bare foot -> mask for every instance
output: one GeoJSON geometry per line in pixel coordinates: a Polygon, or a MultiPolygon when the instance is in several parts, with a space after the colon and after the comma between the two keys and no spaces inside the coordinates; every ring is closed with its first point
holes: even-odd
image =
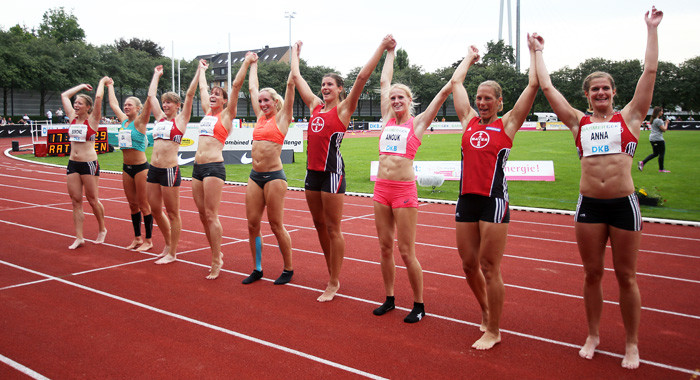
{"type": "Polygon", "coordinates": [[[76,238],[75,240],[68,248],[73,250],[84,245],[84,241],[85,242],[83,238],[76,238]]]}
{"type": "Polygon", "coordinates": [[[639,352],[637,344],[631,343],[626,343],[626,352],[621,364],[623,368],[632,369],[637,369],[639,366],[639,352]]]}
{"type": "Polygon", "coordinates": [[[144,242],[139,238],[135,238],[131,243],[131,244],[124,248],[127,250],[130,250],[135,249],[135,248],[140,246],[144,242]]]}
{"type": "Polygon", "coordinates": [[[208,276],[206,276],[206,279],[211,280],[218,278],[221,269],[223,265],[223,255],[220,255],[219,260],[218,258],[217,262],[213,262],[208,276]]]}
{"type": "Polygon", "coordinates": [[[158,255],[156,256],[159,257],[163,257],[167,255],[168,255],[169,251],[169,246],[165,246],[162,252],[158,255]]]}
{"type": "Polygon", "coordinates": [[[585,343],[580,350],[579,355],[583,358],[588,359],[592,359],[596,348],[600,342],[599,336],[590,336],[590,334],[587,338],[585,343]]]}
{"type": "Polygon", "coordinates": [[[155,261],[155,264],[167,264],[176,261],[176,256],[174,255],[166,254],[166,255],[159,259],[160,260],[155,261]]]}
{"type": "Polygon", "coordinates": [[[96,239],[95,240],[95,244],[100,244],[104,243],[106,237],[107,231],[108,230],[104,230],[99,232],[96,239]]]}
{"type": "Polygon", "coordinates": [[[339,282],[337,285],[332,285],[329,283],[323,294],[317,298],[318,303],[319,302],[327,302],[333,300],[333,299],[340,287],[340,286],[339,282]]]}
{"type": "Polygon", "coordinates": [[[135,250],[141,252],[142,252],[150,250],[153,246],[152,240],[151,239],[147,239],[135,250]]]}
{"type": "Polygon", "coordinates": [[[501,340],[500,331],[497,335],[487,331],[482,336],[482,337],[473,344],[472,347],[478,350],[487,350],[493,348],[498,342],[499,344],[501,340]]]}

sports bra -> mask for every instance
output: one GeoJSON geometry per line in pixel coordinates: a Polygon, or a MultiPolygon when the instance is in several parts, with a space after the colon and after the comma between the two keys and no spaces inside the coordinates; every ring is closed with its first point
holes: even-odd
{"type": "Polygon", "coordinates": [[[227,138],[228,138],[229,132],[223,125],[221,121],[221,113],[215,115],[208,114],[200,121],[199,128],[199,136],[210,136],[214,137],[224,145],[227,138]]]}
{"type": "Polygon", "coordinates": [[[413,160],[418,148],[422,142],[415,134],[413,125],[414,117],[410,117],[408,121],[400,125],[396,124],[396,118],[391,118],[383,129],[379,142],[379,150],[380,154],[401,156],[413,160]]]}
{"type": "Polygon", "coordinates": [[[575,142],[580,158],[596,155],[623,153],[634,156],[638,140],[630,131],[623,119],[620,112],[615,112],[609,122],[591,122],[590,115],[584,116],[579,123],[579,131],[575,142]]]}
{"type": "Polygon", "coordinates": [[[157,139],[170,140],[180,144],[183,136],[183,132],[176,126],[174,120],[168,120],[164,118],[158,121],[155,125],[152,132],[154,140],[157,139]]]}
{"type": "Polygon", "coordinates": [[[70,125],[68,135],[69,133],[69,141],[74,142],[80,142],[95,141],[97,132],[90,127],[87,119],[81,124],[76,124],[77,119],[73,119],[70,125]]]}
{"type": "Polygon", "coordinates": [[[146,145],[146,135],[138,130],[135,126],[133,121],[127,125],[128,120],[124,120],[121,125],[118,135],[119,147],[121,149],[134,149],[145,153],[146,145]]]}
{"type": "Polygon", "coordinates": [[[263,116],[264,117],[259,118],[257,122],[253,131],[253,141],[269,141],[277,143],[283,145],[285,137],[279,129],[277,125],[274,117],[269,119],[263,116]]]}

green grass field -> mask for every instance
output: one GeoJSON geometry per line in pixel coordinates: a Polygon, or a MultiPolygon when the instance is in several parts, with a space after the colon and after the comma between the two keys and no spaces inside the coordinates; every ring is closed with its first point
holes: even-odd
{"type": "MultiPolygon", "coordinates": [[[[666,147],[665,167],[672,173],[658,173],[657,159],[650,161],[643,172],[636,170],[636,163],[652,152],[648,139],[649,131],[642,131],[632,170],[635,186],[650,189],[658,188],[658,192],[667,202],[661,207],[642,206],[643,216],[648,217],[700,221],[700,187],[695,182],[700,176],[700,155],[697,150],[700,145],[700,132],[688,131],[670,131],[665,133],[666,147]]],[[[572,136],[569,131],[523,131],[518,133],[509,160],[553,160],[556,182],[512,181],[508,182],[511,205],[568,210],[574,210],[577,202],[580,167],[572,136]]],[[[347,192],[372,193],[373,183],[369,180],[370,162],[377,159],[378,137],[345,138],[341,150],[346,163],[347,192]]],[[[415,161],[449,160],[460,160],[460,134],[426,134],[415,161]]],[[[304,183],[306,159],[305,153],[295,153],[295,163],[283,165],[291,187],[303,187],[304,183]]],[[[436,193],[431,193],[431,189],[418,187],[418,197],[425,198],[456,200],[458,196],[458,181],[446,181],[436,193]]],[[[252,165],[227,165],[227,177],[229,181],[246,182],[252,165]]],[[[121,171],[121,153],[116,152],[99,156],[100,165],[103,170],[121,171]]],[[[67,165],[67,157],[36,158],[32,155],[24,155],[38,161],[67,165]]],[[[184,166],[181,174],[189,178],[193,166],[184,166]]],[[[150,157],[150,147],[147,152],[150,157]]]]}

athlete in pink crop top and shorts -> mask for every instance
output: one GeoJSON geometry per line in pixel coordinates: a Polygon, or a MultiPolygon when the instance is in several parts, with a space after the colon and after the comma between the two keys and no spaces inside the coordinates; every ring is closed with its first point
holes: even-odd
{"type": "Polygon", "coordinates": [[[62,104],[70,121],[69,131],[70,147],[70,156],[67,168],[67,183],[68,193],[71,199],[76,237],[68,249],[75,249],[83,245],[85,241],[83,234],[84,213],[83,208],[83,191],[97,219],[99,230],[95,243],[100,244],[104,242],[107,231],[105,224],[104,208],[99,199],[98,191],[99,165],[95,148],[95,139],[101,117],[101,108],[105,83],[109,78],[105,77],[100,80],[95,95],[95,102],[87,95],[77,93],[82,90],[92,91],[92,86],[88,84],[82,84],[65,91],[61,95],[62,104]],[[76,95],[75,102],[71,104],[71,98],[76,95]]]}
{"type": "Polygon", "coordinates": [[[535,53],[530,45],[530,61],[529,82],[512,109],[499,118],[498,114],[503,108],[502,88],[494,81],[485,81],[478,86],[475,99],[476,108],[472,108],[463,83],[469,68],[479,60],[479,51],[472,45],[468,50],[466,58],[461,62],[452,77],[455,110],[462,125],[462,167],[460,193],[455,213],[457,245],[466,279],[482,310],[481,330],[483,335],[471,345],[473,349],[488,350],[501,341],[500,328],[500,319],[504,301],[504,284],[501,276],[500,265],[505,249],[509,217],[507,184],[505,178],[504,170],[515,134],[523,124],[533,104],[538,88],[534,65],[535,53]]]}
{"type": "Polygon", "coordinates": [[[155,69],[149,88],[147,102],[152,102],[152,111],[157,121],[152,131],[154,142],[150,165],[147,176],[147,186],[148,198],[153,217],[164,237],[165,247],[155,264],[167,264],[176,260],[176,255],[181,229],[181,221],[179,209],[180,203],[179,193],[180,189],[181,175],[178,164],[178,150],[191,115],[193,100],[195,94],[199,76],[205,74],[200,64],[188,88],[182,112],[178,112],[181,102],[180,96],[173,92],[167,92],[162,95],[162,108],[157,99],[156,94],[158,82],[163,73],[163,68],[160,64],[155,69]],[[164,205],[166,209],[167,217],[162,210],[164,205]]]}
{"type": "Polygon", "coordinates": [[[647,41],[643,72],[637,83],[633,98],[620,112],[615,111],[613,100],[616,92],[614,80],[610,74],[602,72],[594,72],[584,80],[583,89],[592,112],[591,116],[573,108],[563,96],[553,85],[545,66],[543,57],[544,39],[536,34],[527,39],[536,46],[537,58],[537,73],[542,89],[552,108],[559,118],[572,131],[579,154],[581,165],[580,194],[575,217],[575,228],[579,251],[585,272],[584,301],[588,326],[588,336],[578,355],[591,360],[600,341],[599,332],[603,303],[602,275],[604,271],[604,256],[608,239],[612,248],[613,264],[618,285],[621,312],[626,335],[625,354],[621,364],[623,368],[633,369],[639,367],[638,333],[641,311],[641,299],[636,279],[636,265],[642,226],[641,213],[631,173],[631,169],[641,125],[651,105],[658,64],[658,36],[657,29],[664,13],[654,7],[644,15],[647,31],[647,41]]]}
{"type": "Polygon", "coordinates": [[[293,273],[291,238],[283,224],[284,202],[287,186],[287,182],[280,156],[286,134],[293,119],[294,85],[290,75],[287,82],[284,99],[272,88],[259,89],[257,70],[257,55],[253,54],[249,75],[249,89],[253,108],[257,117],[257,122],[253,133],[252,154],[252,167],[246,191],[246,215],[248,223],[249,246],[253,260],[254,268],[250,276],[243,280],[242,284],[250,284],[262,278],[263,274],[262,265],[263,234],[261,228],[261,220],[266,208],[269,225],[276,238],[283,260],[284,265],[282,273],[273,283],[277,285],[285,284],[291,281],[293,273]]]}
{"type": "MultiPolygon", "coordinates": [[[[245,75],[252,59],[249,52],[239,70],[232,84],[231,100],[224,88],[214,87],[210,94],[205,75],[199,75],[199,85],[202,108],[206,116],[200,121],[198,143],[192,176],[192,187],[193,197],[211,249],[211,267],[206,279],[216,279],[219,275],[223,262],[223,255],[221,251],[221,243],[223,231],[219,218],[219,209],[226,172],[223,155],[224,144],[231,130],[236,116],[238,95],[245,79],[245,75]]],[[[201,73],[205,73],[209,66],[205,60],[200,60],[201,73]]]]}
{"type": "Polygon", "coordinates": [[[293,48],[291,64],[293,79],[303,101],[313,113],[309,123],[307,151],[307,173],[305,181],[305,194],[324,255],[330,278],[322,295],[316,299],[320,302],[331,301],[341,286],[339,280],[345,249],[345,244],[341,229],[341,223],[345,186],[344,165],[339,149],[345,131],[349,124],[365,85],[384,52],[394,39],[387,35],[365,65],[360,71],[346,99],[342,78],[336,74],[327,74],[322,78],[321,89],[322,99],[316,96],[302,76],[299,69],[299,59],[302,42],[296,42],[293,48]]]}
{"type": "Polygon", "coordinates": [[[376,315],[382,315],[395,308],[394,287],[395,278],[394,245],[394,232],[396,228],[399,251],[407,270],[410,284],[413,291],[413,309],[403,320],[407,323],[415,323],[421,320],[425,315],[423,296],[423,276],[422,269],[415,253],[415,243],[418,207],[416,181],[413,165],[413,161],[423,135],[452,90],[452,85],[448,82],[440,91],[424,112],[414,117],[414,106],[412,92],[406,85],[392,83],[396,41],[392,37],[389,45],[380,80],[382,118],[385,122],[379,142],[379,166],[374,191],[374,215],[381,253],[381,269],[386,295],[386,301],[372,312],[376,315]]]}

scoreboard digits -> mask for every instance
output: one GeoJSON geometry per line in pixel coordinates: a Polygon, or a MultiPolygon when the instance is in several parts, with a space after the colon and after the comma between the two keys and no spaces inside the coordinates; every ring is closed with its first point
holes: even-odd
{"type": "MultiPolygon", "coordinates": [[[[47,136],[47,155],[52,156],[62,156],[70,154],[70,144],[68,131],[67,127],[62,129],[49,129],[47,136]]],[[[107,127],[100,127],[96,135],[95,145],[95,149],[98,154],[109,152],[108,136],[107,127]]]]}

